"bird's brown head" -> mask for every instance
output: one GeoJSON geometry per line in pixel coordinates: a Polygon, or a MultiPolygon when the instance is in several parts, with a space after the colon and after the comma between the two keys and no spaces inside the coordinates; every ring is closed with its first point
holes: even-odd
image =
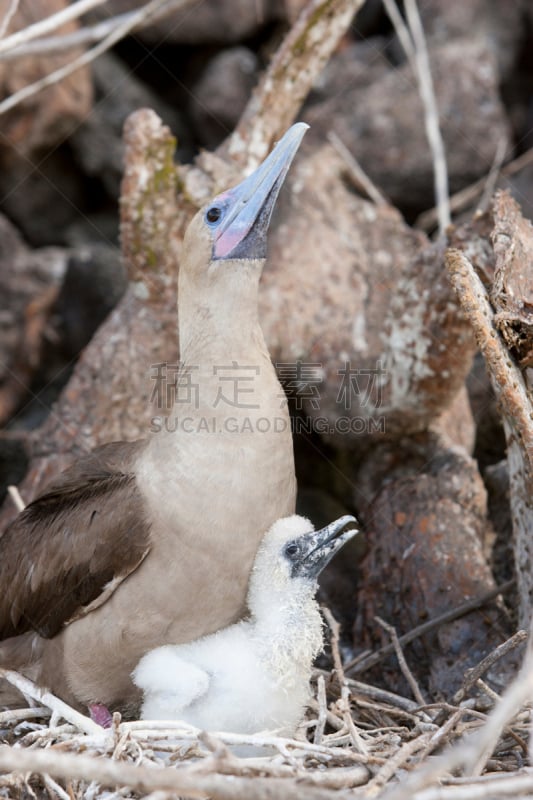
{"type": "Polygon", "coordinates": [[[250,261],[263,262],[266,255],[266,237],[273,209],[289,168],[308,126],[304,123],[297,123],[289,129],[260,166],[237,186],[218,195],[198,212],[190,224],[185,235],[183,255],[189,269],[220,269],[235,261],[250,261]]]}

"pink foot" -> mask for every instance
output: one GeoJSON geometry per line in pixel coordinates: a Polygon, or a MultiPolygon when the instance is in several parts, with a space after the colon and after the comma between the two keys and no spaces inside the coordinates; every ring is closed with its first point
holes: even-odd
{"type": "Polygon", "coordinates": [[[99,703],[95,703],[88,706],[91,719],[102,727],[105,728],[110,728],[112,724],[113,718],[111,713],[105,705],[99,703]]]}

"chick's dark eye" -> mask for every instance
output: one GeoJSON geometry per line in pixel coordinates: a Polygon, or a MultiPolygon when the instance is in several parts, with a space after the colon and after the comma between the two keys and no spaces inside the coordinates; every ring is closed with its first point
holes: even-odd
{"type": "Polygon", "coordinates": [[[289,543],[285,548],[285,554],[289,557],[294,557],[299,552],[299,548],[297,544],[293,543],[289,543]]]}
{"type": "Polygon", "coordinates": [[[207,210],[206,217],[208,222],[213,223],[218,221],[221,215],[221,210],[218,206],[213,206],[207,210]]]}

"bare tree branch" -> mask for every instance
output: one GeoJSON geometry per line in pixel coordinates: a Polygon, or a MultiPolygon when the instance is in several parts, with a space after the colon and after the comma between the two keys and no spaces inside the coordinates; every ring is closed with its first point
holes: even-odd
{"type": "Polygon", "coordinates": [[[13,17],[18,9],[19,4],[19,0],[10,0],[9,6],[6,11],[0,24],[0,40],[4,37],[11,21],[13,17]]]}
{"type": "Polygon", "coordinates": [[[395,0],[384,0],[384,5],[417,78],[421,98],[424,110],[424,118],[427,136],[433,159],[435,182],[435,193],[440,235],[444,233],[451,221],[448,185],[448,174],[444,144],[440,129],[438,108],[436,100],[426,42],[416,0],[405,0],[404,5],[409,28],[408,31],[399,12],[395,0]]]}
{"type": "Polygon", "coordinates": [[[0,41],[0,53],[6,52],[15,48],[21,44],[28,42],[58,28],[67,22],[78,18],[92,9],[100,5],[104,4],[107,0],[77,0],[76,2],[40,21],[28,26],[21,30],[16,32],[0,41]]]}
{"type": "MultiPolygon", "coordinates": [[[[25,87],[0,103],[0,115],[5,113],[24,101],[46,88],[59,82],[82,67],[90,63],[124,37],[142,21],[150,19],[155,12],[169,0],[152,0],[146,5],[123,21],[121,25],[115,28],[95,47],[85,52],[77,58],[39,80],[25,87]]],[[[183,7],[189,4],[193,0],[182,0],[178,7],[183,7]]]]}
{"type": "Polygon", "coordinates": [[[273,143],[293,121],[308,93],[356,13],[363,4],[363,0],[312,0],[304,9],[272,59],[259,85],[253,94],[235,130],[221,148],[220,155],[227,154],[247,170],[257,165],[266,155],[273,143]]]}

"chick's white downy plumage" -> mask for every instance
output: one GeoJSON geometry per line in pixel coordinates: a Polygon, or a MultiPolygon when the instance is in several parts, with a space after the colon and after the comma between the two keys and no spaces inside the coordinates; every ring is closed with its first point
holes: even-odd
{"type": "Polygon", "coordinates": [[[264,536],[257,553],[250,579],[248,594],[249,617],[216,633],[186,644],[162,646],[149,652],[140,660],[133,674],[134,681],[143,691],[144,697],[141,716],[145,719],[178,719],[203,729],[247,734],[274,729],[282,735],[292,735],[302,717],[309,698],[309,683],[313,661],[323,645],[322,621],[315,597],[318,575],[342,545],[357,533],[357,529],[344,530],[349,523],[356,523],[352,516],[344,516],[316,533],[307,519],[295,515],[277,521],[264,536]]]}

